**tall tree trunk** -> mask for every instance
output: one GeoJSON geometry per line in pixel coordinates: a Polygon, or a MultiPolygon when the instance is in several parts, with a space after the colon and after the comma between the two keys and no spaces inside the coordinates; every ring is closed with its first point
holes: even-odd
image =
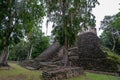
{"type": "Polygon", "coordinates": [[[65,56],[64,61],[64,66],[67,66],[68,64],[68,47],[67,36],[66,29],[67,31],[66,26],[64,26],[65,34],[65,40],[64,53],[64,58],[65,56]]]}
{"type": "Polygon", "coordinates": [[[68,49],[67,36],[67,25],[65,16],[66,10],[66,0],[63,0],[63,7],[62,11],[63,15],[63,27],[65,35],[64,39],[65,37],[65,39],[64,43],[65,41],[64,46],[64,51],[63,52],[64,56],[63,60],[64,58],[64,66],[67,66],[68,64],[68,49]]]}
{"type": "Polygon", "coordinates": [[[1,55],[0,61],[0,65],[3,66],[8,66],[7,62],[9,54],[9,46],[8,46],[4,47],[4,48],[1,55]]]}
{"type": "MultiPolygon", "coordinates": [[[[5,34],[3,41],[4,47],[2,51],[2,53],[0,59],[0,65],[3,66],[8,66],[7,62],[9,54],[9,39],[14,27],[15,26],[11,26],[13,25],[14,17],[16,14],[17,13],[12,14],[12,3],[13,1],[12,0],[8,0],[9,10],[8,9],[9,12],[8,19],[9,19],[7,24],[6,22],[6,30],[4,36],[5,34]]],[[[19,20],[18,19],[16,20],[15,21],[15,22],[19,20]]]]}

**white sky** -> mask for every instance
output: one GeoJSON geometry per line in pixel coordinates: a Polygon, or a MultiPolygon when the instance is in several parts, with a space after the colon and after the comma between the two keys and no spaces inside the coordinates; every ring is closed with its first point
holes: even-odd
{"type": "Polygon", "coordinates": [[[120,0],[98,0],[100,4],[101,5],[96,6],[93,10],[93,13],[96,17],[96,25],[98,37],[100,35],[102,31],[99,31],[100,25],[100,21],[102,21],[105,15],[113,15],[119,12],[120,7],[119,2],[120,4],[120,0]]]}
{"type": "Polygon", "coordinates": [[[49,22],[48,27],[48,29],[46,29],[46,22],[47,20],[45,16],[43,22],[42,27],[42,31],[46,34],[44,35],[49,35],[50,36],[51,35],[52,27],[52,23],[49,22]]]}
{"type": "MultiPolygon", "coordinates": [[[[100,21],[102,21],[105,15],[113,15],[119,12],[120,10],[119,11],[120,5],[119,6],[120,0],[98,0],[100,4],[101,5],[95,5],[97,6],[93,9],[93,13],[96,17],[96,25],[98,36],[100,35],[102,31],[99,31],[100,23],[100,21]]],[[[49,27],[48,28],[47,34],[46,33],[46,21],[45,23],[46,19],[44,19],[43,26],[42,30],[46,35],[51,35],[51,33],[52,27],[49,26],[51,26],[53,25],[51,23],[48,25],[49,27]]]]}

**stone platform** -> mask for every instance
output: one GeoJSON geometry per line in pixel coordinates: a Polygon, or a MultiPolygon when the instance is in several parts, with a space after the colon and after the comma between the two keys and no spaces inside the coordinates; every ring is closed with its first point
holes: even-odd
{"type": "Polygon", "coordinates": [[[43,71],[42,76],[42,80],[61,80],[66,79],[72,77],[78,76],[84,73],[83,71],[84,70],[79,67],[60,67],[62,68],[57,68],[49,70],[43,71]]]}

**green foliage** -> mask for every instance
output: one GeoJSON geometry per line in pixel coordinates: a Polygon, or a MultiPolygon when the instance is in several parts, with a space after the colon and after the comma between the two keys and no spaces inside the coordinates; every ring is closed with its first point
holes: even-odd
{"type": "Polygon", "coordinates": [[[100,38],[102,42],[103,45],[111,49],[112,49],[113,43],[113,42],[110,32],[105,32],[105,31],[101,34],[100,38]]]}
{"type": "Polygon", "coordinates": [[[32,58],[34,58],[38,56],[38,54],[39,56],[41,52],[42,53],[45,49],[49,47],[50,43],[49,45],[49,37],[45,36],[42,36],[41,40],[37,42],[36,40],[37,44],[34,45],[33,53],[32,54],[32,58]]]}
{"type": "Polygon", "coordinates": [[[28,47],[27,42],[23,41],[22,41],[17,44],[18,45],[11,46],[9,58],[9,60],[16,61],[18,60],[19,61],[27,59],[28,49],[28,47]]]}
{"type": "Polygon", "coordinates": [[[104,47],[103,50],[103,51],[107,53],[109,59],[111,59],[119,64],[120,64],[120,55],[116,54],[118,53],[113,52],[108,48],[104,47]]]}
{"type": "Polygon", "coordinates": [[[28,43],[27,41],[29,48],[28,50],[30,51],[31,47],[33,47],[32,51],[33,49],[32,54],[32,58],[35,58],[36,57],[42,52],[49,46],[49,37],[48,36],[44,36],[44,34],[42,32],[41,27],[37,26],[39,27],[35,26],[37,27],[32,28],[31,32],[29,32],[27,36],[27,39],[28,43]]]}
{"type": "Polygon", "coordinates": [[[120,34],[119,23],[120,13],[117,14],[112,16],[105,16],[103,20],[102,22],[101,20],[101,29],[104,30],[101,36],[100,37],[102,41],[102,42],[104,45],[105,46],[112,50],[113,51],[114,51],[118,54],[120,54],[119,51],[120,53],[120,47],[119,49],[120,43],[120,34]]]}
{"type": "Polygon", "coordinates": [[[41,21],[41,20],[45,13],[44,14],[43,6],[44,5],[40,4],[37,3],[42,1],[40,0],[19,0],[21,1],[13,0],[9,0],[11,1],[5,0],[1,0],[0,3],[0,34],[1,46],[2,44],[1,48],[5,47],[3,46],[8,46],[8,45],[20,42],[20,39],[24,37],[31,29],[33,27],[37,25],[38,27],[38,22],[40,25],[41,21]]]}
{"type": "Polygon", "coordinates": [[[76,37],[78,33],[83,27],[86,28],[89,26],[90,26],[94,27],[95,25],[95,16],[91,13],[92,9],[93,8],[94,8],[96,4],[99,4],[97,0],[45,0],[47,10],[46,13],[47,11],[48,23],[49,21],[53,22],[53,32],[52,30],[53,35],[57,36],[55,37],[57,41],[59,41],[61,45],[66,45],[65,42],[67,43],[67,47],[69,44],[69,46],[73,45],[76,39],[76,37]]]}
{"type": "Polygon", "coordinates": [[[41,54],[45,49],[49,47],[50,43],[49,45],[49,37],[43,36],[42,37],[41,41],[37,42],[37,43],[34,47],[32,55],[32,58],[34,58],[38,56],[39,54],[40,56],[40,52],[41,54]]]}
{"type": "Polygon", "coordinates": [[[42,53],[49,45],[49,37],[45,36],[44,35],[40,30],[39,32],[41,33],[39,33],[35,34],[37,33],[32,33],[29,37],[29,39],[25,41],[26,40],[21,40],[21,42],[16,45],[12,46],[11,47],[9,58],[9,60],[13,60],[14,61],[21,60],[19,61],[27,59],[29,52],[31,48],[31,44],[33,46],[32,55],[31,57],[34,58],[38,56],[38,54],[39,56],[41,52],[42,53]]]}
{"type": "Polygon", "coordinates": [[[113,23],[112,24],[113,26],[119,30],[120,30],[120,12],[115,15],[115,19],[113,23]]]}
{"type": "MultiPolygon", "coordinates": [[[[13,54],[12,57],[15,61],[17,56],[17,58],[19,57],[24,59],[24,57],[22,57],[27,55],[22,53],[27,53],[27,51],[25,49],[21,48],[20,44],[25,47],[26,49],[25,45],[23,45],[23,43],[18,44],[22,39],[26,39],[25,38],[31,31],[34,27],[39,27],[40,29],[42,21],[44,14],[45,16],[44,5],[42,4],[43,2],[43,0],[0,0],[0,51],[3,51],[3,55],[4,53],[7,57],[8,56],[9,52],[10,51],[6,51],[6,54],[5,51],[4,51],[6,47],[12,46],[12,48],[17,44],[19,45],[16,45],[20,47],[17,47],[18,51],[16,50],[12,51],[15,53],[16,52],[18,52],[17,55],[15,55],[13,54]]],[[[1,60],[1,63],[6,63],[8,58],[3,56],[1,60]]]]}

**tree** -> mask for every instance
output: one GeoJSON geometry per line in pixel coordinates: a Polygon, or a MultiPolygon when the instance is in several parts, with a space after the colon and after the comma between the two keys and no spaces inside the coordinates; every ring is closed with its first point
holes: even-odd
{"type": "Polygon", "coordinates": [[[10,54],[8,58],[8,60],[13,61],[21,61],[26,59],[27,57],[28,52],[29,48],[27,42],[23,40],[22,39],[19,43],[13,46],[10,46],[10,54]]]}
{"type": "Polygon", "coordinates": [[[114,28],[115,27],[117,31],[116,32],[119,37],[120,35],[120,12],[118,13],[115,15],[114,16],[114,20],[112,24],[114,28]]]}
{"type": "Polygon", "coordinates": [[[104,30],[101,36],[102,41],[105,46],[109,47],[112,51],[119,52],[120,49],[118,48],[120,43],[119,38],[120,40],[120,37],[119,32],[120,34],[119,26],[120,22],[119,24],[120,14],[119,12],[118,14],[111,16],[105,16],[103,20],[102,22],[101,20],[101,29],[104,30]]]}
{"type": "Polygon", "coordinates": [[[1,46],[0,46],[2,51],[0,63],[4,66],[5,65],[7,65],[7,61],[9,54],[9,47],[11,44],[15,44],[19,42],[21,38],[23,38],[31,29],[33,27],[36,25],[38,26],[38,23],[42,21],[41,20],[44,15],[43,5],[40,3],[42,3],[41,0],[1,0],[0,3],[0,10],[1,8],[0,13],[0,41],[1,46]]]}
{"type": "Polygon", "coordinates": [[[11,48],[10,51],[11,54],[9,56],[9,60],[18,61],[20,61],[28,59],[33,59],[37,57],[39,54],[40,56],[40,52],[41,54],[49,45],[49,37],[45,36],[44,35],[41,31],[40,29],[41,34],[40,32],[39,37],[37,32],[37,36],[36,37],[36,33],[34,33],[30,34],[35,36],[28,39],[25,39],[24,41],[24,39],[19,42],[19,43],[15,45],[10,47],[11,48]],[[32,46],[32,51],[31,48],[31,44],[32,46]]]}
{"type": "MultiPolygon", "coordinates": [[[[104,30],[100,37],[101,40],[103,45],[106,47],[108,47],[111,51],[113,48],[113,43],[114,45],[113,41],[110,31],[105,32],[104,30]]],[[[119,36],[115,35],[114,34],[116,44],[115,45],[114,52],[120,55],[120,50],[119,46],[120,46],[119,36]]]]}
{"type": "Polygon", "coordinates": [[[116,45],[115,35],[114,35],[116,31],[112,24],[110,23],[113,23],[114,19],[114,16],[104,16],[106,17],[102,20],[104,21],[101,21],[101,29],[102,29],[107,32],[109,32],[112,38],[113,44],[112,50],[113,52],[116,46],[115,43],[116,45]]]}
{"type": "Polygon", "coordinates": [[[31,59],[32,57],[35,58],[36,57],[44,50],[49,46],[49,37],[48,36],[44,36],[44,35],[41,30],[41,28],[36,26],[37,27],[32,28],[31,32],[27,35],[27,43],[29,47],[28,54],[28,59],[31,59]]]}
{"type": "Polygon", "coordinates": [[[87,28],[89,24],[89,26],[93,26],[95,25],[94,21],[95,23],[95,18],[93,14],[91,13],[92,9],[93,8],[94,8],[97,3],[98,5],[98,1],[96,0],[45,0],[47,13],[48,21],[54,22],[53,23],[53,29],[52,34],[56,36],[56,40],[60,42],[60,44],[64,46],[64,65],[66,66],[68,64],[67,57],[68,57],[67,55],[68,51],[67,51],[69,47],[73,45],[76,39],[76,37],[78,33],[81,29],[82,27],[87,28]]]}

